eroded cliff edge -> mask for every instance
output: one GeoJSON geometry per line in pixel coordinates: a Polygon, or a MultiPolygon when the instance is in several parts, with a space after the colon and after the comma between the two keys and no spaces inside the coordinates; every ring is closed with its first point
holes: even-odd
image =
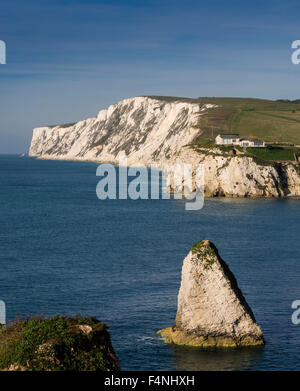
{"type": "Polygon", "coordinates": [[[72,124],[34,128],[29,156],[47,159],[89,161],[119,163],[120,158],[126,156],[129,165],[155,165],[163,169],[168,165],[187,163],[196,165],[200,163],[204,164],[205,182],[205,196],[248,197],[269,197],[300,196],[300,173],[299,164],[288,162],[261,164],[251,157],[241,154],[233,156],[217,147],[210,150],[203,148],[195,148],[193,142],[201,132],[199,125],[201,117],[215,105],[208,104],[200,104],[178,101],[169,102],[164,100],[147,97],[137,97],[126,99],[99,112],[97,116],[72,124]]]}
{"type": "Polygon", "coordinates": [[[178,296],[178,307],[174,326],[159,331],[167,343],[207,348],[216,347],[235,347],[264,345],[264,340],[262,331],[256,323],[254,315],[238,286],[236,279],[225,262],[221,259],[215,246],[210,241],[206,240],[200,242],[193,246],[183,263],[181,284],[178,296]]]}

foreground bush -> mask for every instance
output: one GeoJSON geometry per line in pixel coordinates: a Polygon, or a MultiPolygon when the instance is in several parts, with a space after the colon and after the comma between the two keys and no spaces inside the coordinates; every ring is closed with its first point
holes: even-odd
{"type": "Polygon", "coordinates": [[[85,318],[78,316],[74,318],[57,315],[52,318],[36,318],[14,322],[7,327],[1,327],[0,332],[0,370],[24,370],[71,371],[105,371],[120,370],[119,362],[112,347],[109,334],[106,325],[91,317],[85,318]]]}

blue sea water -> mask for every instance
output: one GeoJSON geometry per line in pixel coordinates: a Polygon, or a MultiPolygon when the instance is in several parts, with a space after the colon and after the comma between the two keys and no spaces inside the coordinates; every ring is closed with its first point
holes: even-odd
{"type": "Polygon", "coordinates": [[[42,314],[49,316],[59,313],[71,315],[78,313],[95,316],[109,325],[113,345],[124,370],[300,370],[300,327],[291,323],[291,303],[300,297],[300,248],[299,243],[300,221],[300,199],[269,200],[257,199],[206,199],[204,209],[197,211],[185,211],[183,200],[98,200],[95,190],[99,179],[95,176],[97,165],[93,163],[46,161],[0,155],[0,299],[6,302],[8,319],[13,320],[18,316],[42,314]],[[166,345],[156,333],[157,330],[172,325],[175,317],[182,262],[192,245],[201,239],[209,239],[215,243],[221,255],[233,272],[264,333],[267,345],[263,348],[253,348],[224,351],[203,351],[192,348],[183,348],[166,345]]]}

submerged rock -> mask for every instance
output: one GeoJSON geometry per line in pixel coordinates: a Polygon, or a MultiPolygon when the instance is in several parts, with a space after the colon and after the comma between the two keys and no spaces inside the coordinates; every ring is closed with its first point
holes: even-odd
{"type": "Polygon", "coordinates": [[[206,240],[200,242],[193,246],[183,263],[181,285],[178,297],[178,308],[174,326],[158,331],[165,339],[166,343],[204,347],[231,347],[263,345],[264,341],[261,329],[256,323],[255,318],[241,291],[238,287],[236,279],[225,262],[221,259],[215,246],[210,241],[206,240]]]}

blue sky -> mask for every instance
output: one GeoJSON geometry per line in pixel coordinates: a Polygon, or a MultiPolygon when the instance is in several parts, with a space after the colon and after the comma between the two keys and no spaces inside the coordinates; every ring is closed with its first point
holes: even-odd
{"type": "Polygon", "coordinates": [[[72,122],[96,115],[99,110],[124,98],[139,95],[211,96],[231,96],[299,99],[300,65],[292,65],[291,60],[291,42],[300,38],[300,3],[296,0],[226,0],[195,1],[185,0],[102,1],[84,0],[0,0],[0,40],[5,40],[7,47],[7,64],[0,67],[0,153],[18,153],[28,150],[33,127],[50,124],[72,122]]]}

